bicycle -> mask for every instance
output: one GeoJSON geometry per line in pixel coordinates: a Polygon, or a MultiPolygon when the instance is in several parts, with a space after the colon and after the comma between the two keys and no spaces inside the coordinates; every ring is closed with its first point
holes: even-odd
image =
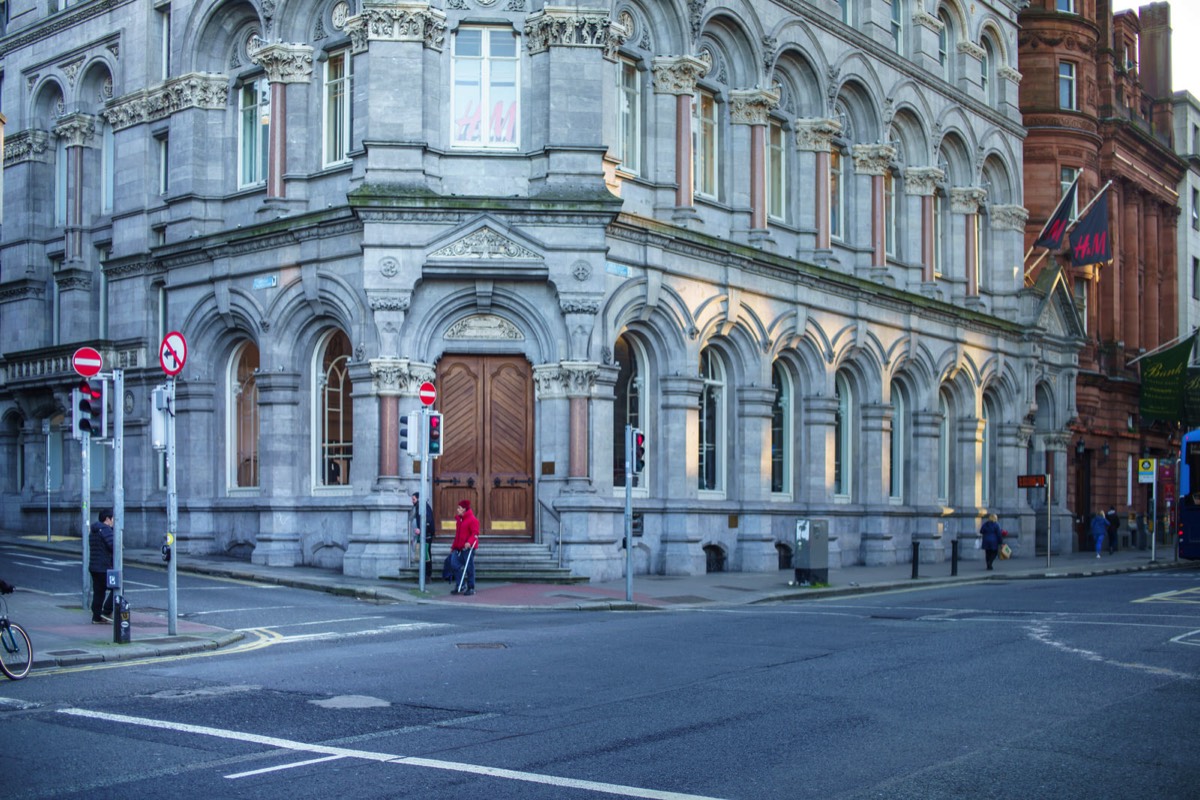
{"type": "Polygon", "coordinates": [[[24,678],[29,672],[33,661],[33,652],[30,638],[23,628],[9,619],[6,601],[0,597],[0,669],[9,679],[16,680],[24,678]]]}

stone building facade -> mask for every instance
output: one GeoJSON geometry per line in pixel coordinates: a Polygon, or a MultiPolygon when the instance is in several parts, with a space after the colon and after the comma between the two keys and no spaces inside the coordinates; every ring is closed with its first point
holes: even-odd
{"type": "Polygon", "coordinates": [[[1178,230],[1177,251],[1179,260],[1178,279],[1179,283],[1178,328],[1180,334],[1200,328],[1200,101],[1189,91],[1176,91],[1174,95],[1174,137],[1175,151],[1186,163],[1186,170],[1178,188],[1182,215],[1178,230]]]}
{"type": "MultiPolygon", "coordinates": [[[[410,559],[405,520],[415,463],[398,448],[397,431],[424,380],[437,385],[444,453],[433,469],[435,514],[442,529],[463,497],[479,508],[485,538],[540,542],[577,574],[611,580],[624,570],[625,426],[647,432],[647,467],[633,485],[635,570],[660,574],[776,569],[791,553],[798,518],[827,522],[834,563],[878,563],[949,558],[952,541],[974,538],[983,514],[998,512],[1023,555],[1051,528],[1055,549],[1070,538],[1065,492],[1018,491],[1015,476],[1034,470],[1065,474],[1082,322],[1062,282],[1023,283],[1021,261],[1026,223],[1016,21],[1020,0],[614,1],[559,6],[528,0],[85,1],[47,15],[45,3],[15,0],[0,49],[7,130],[0,292],[0,439],[4,526],[35,527],[48,501],[64,527],[79,515],[79,447],[69,436],[70,352],[91,342],[126,373],[126,541],[156,542],[164,527],[164,462],[148,444],[148,393],[161,380],[157,344],[171,330],[188,337],[188,364],[176,383],[180,552],[227,552],[270,565],[319,564],[357,575],[391,574],[410,559]]],[[[94,469],[93,505],[112,488],[112,475],[94,469]]]]}
{"type": "MultiPolygon", "coordinates": [[[[1020,56],[1024,81],[1020,107],[1029,132],[1025,142],[1026,203],[1031,212],[1026,240],[1031,244],[1073,177],[1080,174],[1077,207],[1081,211],[1109,181],[1109,228],[1114,256],[1111,265],[1064,269],[1087,329],[1087,343],[1080,353],[1077,393],[1078,419],[1072,421],[1070,507],[1079,519],[1114,505],[1120,514],[1150,514],[1149,485],[1138,486],[1135,459],[1141,457],[1174,458],[1178,439],[1174,426],[1139,418],[1139,369],[1133,359],[1175,339],[1178,334],[1178,278],[1176,250],[1179,210],[1178,185],[1183,176],[1183,162],[1174,154],[1171,79],[1169,59],[1170,19],[1168,3],[1159,2],[1113,16],[1110,0],[1035,0],[1021,13],[1020,56]]],[[[1058,269],[1055,256],[1037,267],[1035,274],[1058,269]]],[[[1076,528],[1079,546],[1087,544],[1084,522],[1076,528]]]]}

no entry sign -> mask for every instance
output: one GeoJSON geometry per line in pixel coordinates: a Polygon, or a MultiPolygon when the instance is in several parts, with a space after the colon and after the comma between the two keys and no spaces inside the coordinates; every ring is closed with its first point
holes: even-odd
{"type": "Polygon", "coordinates": [[[423,382],[419,388],[418,393],[419,398],[424,406],[430,406],[434,404],[437,395],[435,386],[430,382],[423,382]]]}
{"type": "Polygon", "coordinates": [[[181,372],[186,361],[187,353],[187,344],[182,334],[178,332],[171,332],[165,336],[160,346],[160,364],[164,372],[169,376],[175,376],[181,372]]]}
{"type": "Polygon", "coordinates": [[[89,347],[81,347],[73,353],[72,364],[75,371],[81,376],[87,378],[93,377],[102,370],[102,359],[100,354],[96,349],[89,347]]]}

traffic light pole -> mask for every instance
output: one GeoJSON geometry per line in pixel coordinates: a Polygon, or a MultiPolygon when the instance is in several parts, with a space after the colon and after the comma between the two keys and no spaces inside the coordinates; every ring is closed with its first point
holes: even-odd
{"type": "Polygon", "coordinates": [[[81,449],[82,485],[81,490],[82,542],[82,609],[90,609],[90,599],[91,577],[89,569],[90,563],[90,432],[84,431],[80,435],[81,449]]]}
{"type": "Polygon", "coordinates": [[[122,625],[128,622],[122,619],[123,577],[124,486],[123,481],[123,467],[124,383],[123,370],[114,368],[112,372],[113,391],[114,424],[112,436],[113,458],[113,491],[114,535],[113,564],[117,577],[117,583],[113,590],[114,597],[113,612],[114,625],[113,632],[115,643],[122,643],[126,640],[122,634],[122,625]]]}
{"type": "Polygon", "coordinates": [[[625,427],[625,494],[624,527],[626,554],[626,602],[632,602],[633,598],[632,522],[632,502],[633,428],[628,423],[625,427]]]}
{"type": "MultiPolygon", "coordinates": [[[[419,542],[419,591],[424,593],[426,589],[426,582],[425,578],[427,554],[426,511],[428,498],[430,456],[429,455],[428,436],[421,434],[419,441],[420,445],[421,469],[418,506],[419,542]]],[[[420,430],[424,432],[428,431],[429,406],[424,406],[420,413],[420,430]]]]}
{"type": "Polygon", "coordinates": [[[170,558],[167,564],[168,584],[168,635],[176,635],[177,623],[177,566],[178,554],[174,552],[176,548],[177,508],[176,467],[175,380],[173,376],[166,378],[166,391],[167,413],[166,421],[167,437],[166,465],[167,475],[167,542],[170,549],[170,558]]]}

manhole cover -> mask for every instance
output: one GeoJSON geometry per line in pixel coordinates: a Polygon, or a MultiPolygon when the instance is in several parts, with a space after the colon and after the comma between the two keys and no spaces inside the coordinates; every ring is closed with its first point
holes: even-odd
{"type": "Polygon", "coordinates": [[[56,656],[79,655],[87,653],[85,650],[73,649],[67,649],[69,650],[50,651],[46,651],[46,655],[56,656]]]}
{"type": "Polygon", "coordinates": [[[507,645],[503,643],[484,643],[457,643],[456,647],[460,649],[506,649],[507,645]]]}

